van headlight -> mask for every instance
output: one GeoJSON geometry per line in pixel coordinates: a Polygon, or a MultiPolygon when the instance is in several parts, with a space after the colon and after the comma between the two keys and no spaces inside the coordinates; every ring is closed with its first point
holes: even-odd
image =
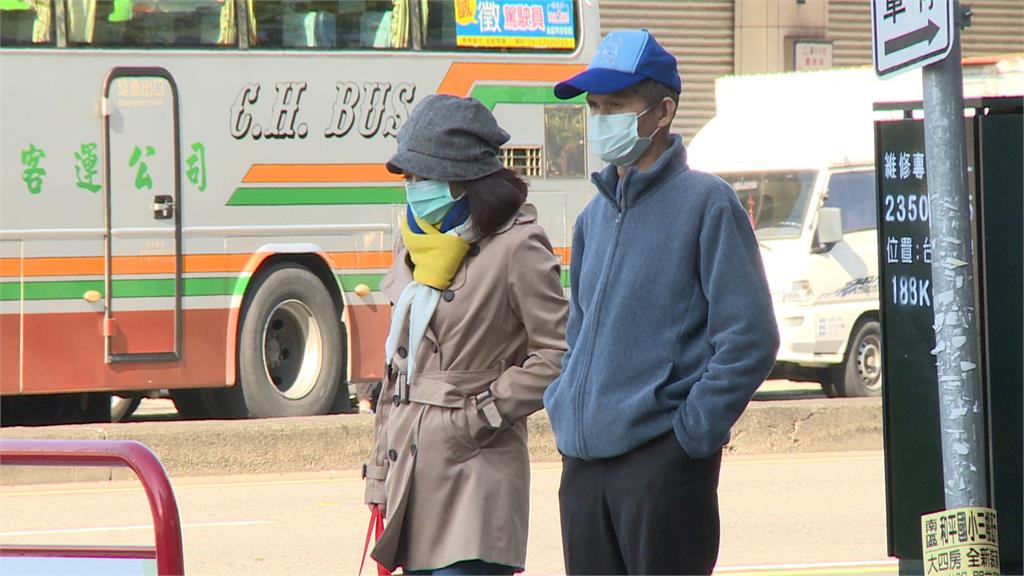
{"type": "Polygon", "coordinates": [[[782,298],[783,302],[794,303],[805,303],[813,300],[813,293],[809,281],[805,280],[793,282],[787,290],[783,294],[782,298]]]}

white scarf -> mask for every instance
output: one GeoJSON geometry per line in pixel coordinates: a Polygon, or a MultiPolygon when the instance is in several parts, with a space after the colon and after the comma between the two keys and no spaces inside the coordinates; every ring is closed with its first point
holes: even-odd
{"type": "MultiPolygon", "coordinates": [[[[415,370],[416,356],[427,327],[435,311],[441,296],[441,291],[413,280],[403,290],[393,309],[389,334],[385,342],[386,364],[390,366],[397,350],[402,326],[408,315],[409,321],[409,333],[407,357],[407,382],[411,384],[415,370]]],[[[464,223],[445,233],[452,234],[468,240],[472,232],[472,219],[467,219],[464,223]]]]}

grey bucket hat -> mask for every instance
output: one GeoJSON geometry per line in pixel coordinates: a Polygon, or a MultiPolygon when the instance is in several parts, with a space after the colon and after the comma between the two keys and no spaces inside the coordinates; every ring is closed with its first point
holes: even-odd
{"type": "Polygon", "coordinates": [[[433,180],[454,181],[474,180],[497,172],[504,167],[498,156],[500,147],[511,138],[506,131],[499,127],[492,113],[477,100],[446,95],[431,95],[421,100],[397,135],[398,149],[385,166],[392,173],[406,173],[433,180]]]}

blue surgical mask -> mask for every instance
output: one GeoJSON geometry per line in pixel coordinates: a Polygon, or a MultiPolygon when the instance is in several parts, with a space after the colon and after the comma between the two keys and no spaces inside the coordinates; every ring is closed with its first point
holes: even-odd
{"type": "Polygon", "coordinates": [[[414,214],[421,219],[432,224],[440,222],[456,202],[452,196],[449,183],[445,181],[429,180],[421,180],[417,181],[405,181],[407,201],[414,214]]]}
{"type": "Polygon", "coordinates": [[[598,156],[604,161],[619,167],[631,166],[642,156],[651,143],[654,135],[660,128],[655,129],[650,136],[642,137],[638,136],[638,119],[650,109],[638,113],[633,112],[614,114],[593,115],[589,116],[588,131],[588,139],[598,156]]]}

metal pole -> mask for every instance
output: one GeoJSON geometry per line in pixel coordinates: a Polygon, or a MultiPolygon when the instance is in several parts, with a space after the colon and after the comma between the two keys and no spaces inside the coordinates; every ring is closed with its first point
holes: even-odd
{"type": "Polygon", "coordinates": [[[947,508],[989,505],[989,500],[979,356],[979,336],[975,306],[974,270],[970,200],[968,196],[965,132],[964,128],[960,31],[968,13],[956,2],[954,6],[953,47],[947,59],[923,68],[923,81],[926,165],[930,210],[929,228],[933,251],[932,267],[934,326],[935,330],[944,480],[945,503],[947,508]]]}

